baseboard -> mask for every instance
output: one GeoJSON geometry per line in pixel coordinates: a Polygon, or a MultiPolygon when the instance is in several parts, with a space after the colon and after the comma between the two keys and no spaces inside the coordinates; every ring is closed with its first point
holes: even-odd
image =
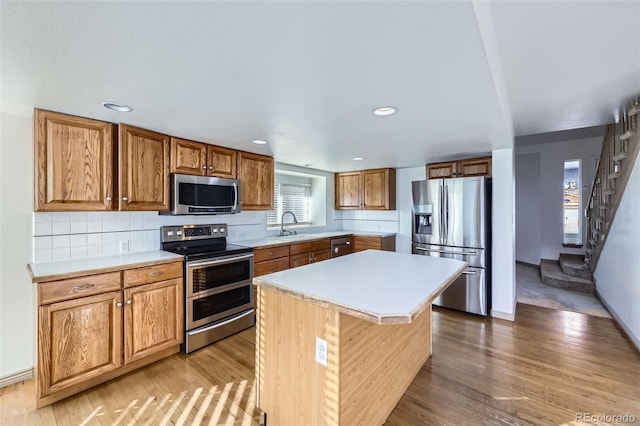
{"type": "Polygon", "coordinates": [[[29,369],[25,370],[0,378],[0,388],[4,387],[26,380],[33,378],[34,368],[29,369]]]}
{"type": "Polygon", "coordinates": [[[636,347],[639,352],[640,350],[640,339],[634,335],[631,331],[621,319],[618,315],[606,301],[599,293],[596,287],[595,295],[606,308],[609,312],[618,325],[632,342],[636,347]]]}
{"type": "Polygon", "coordinates": [[[511,322],[515,321],[515,312],[513,313],[509,313],[498,311],[492,309],[491,312],[491,317],[508,321],[512,321],[511,322]]]}
{"type": "Polygon", "coordinates": [[[516,264],[520,264],[520,265],[532,267],[537,268],[539,269],[540,265],[538,264],[534,264],[522,261],[516,260],[516,264]]]}

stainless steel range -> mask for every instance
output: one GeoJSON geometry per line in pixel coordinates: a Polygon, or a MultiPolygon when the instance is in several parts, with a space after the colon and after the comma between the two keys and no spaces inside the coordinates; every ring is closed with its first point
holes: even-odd
{"type": "Polygon", "coordinates": [[[226,243],[227,224],[210,224],[203,225],[166,226],[161,228],[161,246],[163,250],[184,255],[185,333],[184,343],[181,348],[184,353],[188,353],[254,325],[254,318],[252,281],[253,277],[253,248],[226,243]]]}

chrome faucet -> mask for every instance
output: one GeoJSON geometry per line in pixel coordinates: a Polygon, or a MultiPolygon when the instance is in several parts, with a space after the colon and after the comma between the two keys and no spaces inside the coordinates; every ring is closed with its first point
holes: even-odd
{"type": "Polygon", "coordinates": [[[293,235],[297,234],[297,231],[293,231],[285,230],[284,227],[284,217],[286,214],[290,214],[293,216],[294,224],[298,223],[297,219],[295,215],[292,211],[286,211],[282,213],[281,222],[281,230],[279,235],[282,236],[289,235],[293,235]]]}

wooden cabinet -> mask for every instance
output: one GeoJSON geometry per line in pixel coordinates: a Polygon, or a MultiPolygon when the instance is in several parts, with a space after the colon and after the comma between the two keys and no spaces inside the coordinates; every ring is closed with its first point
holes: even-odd
{"type": "Polygon", "coordinates": [[[124,314],[124,328],[125,332],[124,345],[124,365],[134,362],[182,343],[183,318],[182,313],[182,279],[174,279],[131,288],[124,290],[125,307],[124,314]]]}
{"type": "Polygon", "coordinates": [[[237,173],[241,188],[242,210],[269,210],[273,209],[274,187],[274,161],[272,157],[243,152],[239,152],[237,159],[237,173]]]}
{"type": "Polygon", "coordinates": [[[38,357],[37,380],[37,406],[41,407],[59,400],[177,352],[183,340],[183,306],[182,261],[165,264],[43,282],[38,282],[38,357]]]}
{"type": "Polygon", "coordinates": [[[483,158],[478,158],[447,162],[427,164],[427,179],[448,178],[458,177],[481,176],[491,177],[491,173],[492,161],[491,157],[481,157],[483,158]]]}
{"type": "Polygon", "coordinates": [[[267,274],[277,272],[282,270],[289,269],[289,257],[290,253],[288,244],[284,246],[270,247],[255,249],[254,252],[254,277],[258,277],[267,274]]]}
{"type": "Polygon", "coordinates": [[[330,238],[308,242],[293,244],[290,247],[289,269],[329,259],[330,257],[330,238]]]}
{"type": "Polygon", "coordinates": [[[395,169],[384,168],[352,172],[335,173],[335,209],[390,210],[396,209],[396,184],[395,169]]]}
{"type": "Polygon", "coordinates": [[[230,178],[235,179],[237,175],[236,172],[236,162],[237,152],[231,149],[210,145],[203,143],[172,137],[171,140],[171,172],[203,176],[230,178]]]}
{"type": "Polygon", "coordinates": [[[114,125],[106,122],[36,109],[34,113],[34,148],[35,194],[34,211],[86,211],[109,210],[117,207],[114,185],[115,159],[114,125]]]}
{"type": "Polygon", "coordinates": [[[354,247],[354,252],[357,252],[369,249],[389,251],[395,251],[396,247],[395,240],[395,235],[387,236],[383,237],[379,236],[371,236],[357,235],[353,237],[354,247]]]}
{"type": "Polygon", "coordinates": [[[39,307],[38,348],[38,400],[46,396],[78,386],[87,381],[101,376],[122,366],[122,322],[121,301],[121,291],[116,291],[93,296],[81,297],[39,307]]]}
{"type": "Polygon", "coordinates": [[[119,125],[119,184],[120,210],[155,210],[160,211],[169,209],[169,172],[170,168],[169,153],[170,144],[169,136],[143,129],[127,125],[119,125]]]}

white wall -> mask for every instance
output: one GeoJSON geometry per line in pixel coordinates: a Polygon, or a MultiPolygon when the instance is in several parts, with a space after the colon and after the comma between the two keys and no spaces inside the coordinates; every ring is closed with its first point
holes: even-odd
{"type": "Polygon", "coordinates": [[[27,264],[31,262],[32,242],[32,219],[33,169],[32,165],[33,151],[32,116],[19,116],[3,112],[1,116],[0,147],[0,246],[0,378],[32,368],[35,333],[35,311],[34,288],[27,270],[27,264]]]}
{"type": "MultiPolygon", "coordinates": [[[[533,154],[540,154],[540,166],[539,179],[540,195],[539,199],[540,211],[539,221],[535,217],[536,212],[528,211],[529,207],[525,204],[517,204],[519,208],[516,212],[516,221],[527,220],[540,224],[540,242],[537,248],[533,246],[528,250],[539,253],[538,261],[521,259],[530,263],[538,264],[540,259],[557,259],[560,252],[567,253],[584,254],[584,249],[571,249],[563,247],[563,202],[564,160],[582,159],[582,197],[584,201],[588,199],[595,174],[595,159],[599,157],[601,151],[603,139],[599,137],[523,146],[516,147],[516,158],[522,155],[533,154]]],[[[528,187],[536,186],[536,182],[528,182],[525,178],[536,179],[535,173],[521,175],[516,184],[528,187]]],[[[517,236],[526,239],[527,234],[517,236]]],[[[527,225],[519,224],[518,229],[527,225]]],[[[521,240],[519,244],[527,244],[521,240]]],[[[520,190],[518,185],[516,191],[520,190]]]]}
{"type": "Polygon", "coordinates": [[[510,320],[514,320],[516,303],[515,280],[515,185],[514,162],[514,148],[495,150],[492,154],[492,279],[492,304],[491,315],[495,317],[510,320]]]}
{"type": "Polygon", "coordinates": [[[595,271],[596,287],[599,294],[617,319],[631,336],[635,343],[640,349],[640,262],[637,261],[640,250],[640,158],[637,158],[617,211],[595,271]]]}
{"type": "Polygon", "coordinates": [[[426,179],[426,167],[415,167],[413,168],[396,169],[396,179],[397,207],[399,218],[399,225],[398,234],[396,240],[396,251],[406,253],[411,253],[412,235],[412,206],[413,202],[412,197],[412,181],[422,180],[426,179]]]}
{"type": "Polygon", "coordinates": [[[515,157],[516,217],[516,260],[536,265],[540,264],[541,226],[540,159],[540,153],[518,155],[515,157]]]}

